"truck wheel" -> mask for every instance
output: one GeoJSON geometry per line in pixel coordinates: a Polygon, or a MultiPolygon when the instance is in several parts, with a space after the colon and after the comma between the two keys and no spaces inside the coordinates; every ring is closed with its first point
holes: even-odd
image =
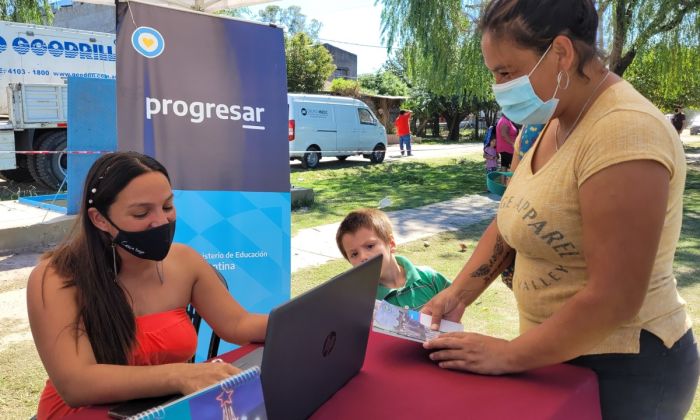
{"type": "Polygon", "coordinates": [[[17,155],[17,168],[10,170],[0,170],[0,178],[8,181],[21,182],[28,182],[33,181],[33,178],[27,167],[26,161],[27,157],[26,155],[17,155]]]}
{"type": "Polygon", "coordinates": [[[37,164],[37,157],[38,156],[34,155],[27,156],[27,161],[28,171],[36,183],[43,187],[48,188],[48,186],[44,184],[42,180],[38,171],[37,164]]]}
{"type": "Polygon", "coordinates": [[[371,162],[376,163],[382,163],[385,157],[386,149],[384,145],[380,143],[374,147],[373,151],[370,156],[370,158],[371,162]]]}
{"type": "MultiPolygon", "coordinates": [[[[58,154],[36,155],[36,167],[40,181],[44,185],[52,189],[58,189],[63,182],[67,174],[67,153],[58,153],[58,154]]],[[[39,144],[39,150],[54,151],[65,151],[67,147],[67,135],[65,131],[57,131],[43,137],[39,144]]]]}
{"type": "Polygon", "coordinates": [[[319,164],[321,157],[320,149],[316,146],[309,146],[301,161],[303,168],[311,169],[316,168],[319,164]]]}

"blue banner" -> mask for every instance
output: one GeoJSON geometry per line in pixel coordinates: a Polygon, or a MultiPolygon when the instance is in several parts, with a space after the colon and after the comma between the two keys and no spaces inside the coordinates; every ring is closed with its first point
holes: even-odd
{"type": "Polygon", "coordinates": [[[68,154],[68,166],[67,179],[68,189],[67,214],[78,214],[84,181],[91,166],[101,156],[96,152],[112,151],[116,150],[117,141],[116,136],[116,85],[114,80],[105,80],[69,77],[68,82],[68,109],[67,148],[71,151],[95,151],[95,154],[68,154]]]}
{"type": "MultiPolygon", "coordinates": [[[[131,1],[119,4],[117,45],[118,145],[120,150],[135,150],[155,157],[169,169],[175,191],[178,220],[175,241],[190,245],[223,273],[233,296],[249,311],[267,312],[290,297],[290,190],[287,133],[286,70],[282,29],[216,16],[164,8],[131,1]]],[[[204,356],[209,339],[204,327],[200,332],[199,361],[204,356]]],[[[219,352],[232,348],[224,343],[219,352]]]]}

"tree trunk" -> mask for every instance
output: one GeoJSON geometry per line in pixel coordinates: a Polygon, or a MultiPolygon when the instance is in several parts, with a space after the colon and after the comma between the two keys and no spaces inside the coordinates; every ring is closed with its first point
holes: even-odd
{"type": "Polygon", "coordinates": [[[433,121],[432,130],[432,135],[433,137],[440,138],[439,116],[439,114],[435,114],[434,113],[432,123],[433,121]]]}
{"type": "Polygon", "coordinates": [[[420,137],[425,137],[426,129],[428,123],[428,119],[421,119],[416,126],[415,134],[420,137]]]}
{"type": "Polygon", "coordinates": [[[459,141],[459,125],[465,114],[458,112],[453,113],[451,112],[445,112],[444,115],[446,122],[448,133],[447,140],[454,141],[459,141]]]}
{"type": "Polygon", "coordinates": [[[622,65],[622,60],[623,50],[626,39],[631,17],[632,8],[631,4],[628,9],[628,7],[625,0],[616,0],[615,3],[613,13],[613,34],[612,45],[609,60],[610,69],[617,74],[621,76],[620,70],[623,72],[628,67],[631,62],[631,58],[623,68],[622,65]]]}
{"type": "Polygon", "coordinates": [[[617,63],[613,67],[611,62],[611,70],[616,74],[621,77],[622,77],[625,71],[630,65],[634,59],[636,55],[636,50],[632,49],[633,50],[628,51],[624,56],[619,59],[617,63]]]}

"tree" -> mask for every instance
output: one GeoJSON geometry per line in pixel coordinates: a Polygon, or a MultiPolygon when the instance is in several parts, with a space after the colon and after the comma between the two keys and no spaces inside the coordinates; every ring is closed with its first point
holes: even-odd
{"type": "Polygon", "coordinates": [[[241,8],[236,8],[220,10],[214,13],[218,15],[223,15],[231,17],[251,20],[255,18],[253,14],[249,7],[239,7],[241,8]]]}
{"type": "Polygon", "coordinates": [[[323,86],[324,82],[332,74],[336,67],[333,63],[333,59],[330,53],[320,44],[314,44],[310,37],[304,32],[300,32],[286,39],[287,84],[288,83],[288,92],[304,92],[311,93],[319,91],[323,86]]]}
{"type": "MultiPolygon", "coordinates": [[[[640,53],[655,45],[659,45],[663,48],[671,48],[683,46],[693,48],[696,54],[700,53],[700,15],[700,0],[603,0],[598,3],[602,32],[601,43],[605,44],[609,40],[609,68],[621,77],[640,53]]],[[[670,65],[683,66],[682,62],[674,60],[674,56],[666,56],[671,60],[670,65]]]]}
{"type": "MultiPolygon", "coordinates": [[[[661,106],[676,101],[686,104],[693,103],[700,59],[700,0],[599,0],[597,4],[600,21],[598,38],[602,50],[609,53],[610,69],[622,76],[627,69],[634,69],[635,86],[661,106]],[[648,62],[653,56],[656,60],[652,66],[635,65],[635,60],[643,56],[642,62],[648,62]],[[642,86],[642,80],[650,85],[642,86]]],[[[477,103],[488,104],[493,98],[488,89],[493,80],[481,63],[482,57],[478,43],[473,43],[480,38],[473,28],[488,1],[482,0],[381,0],[384,6],[382,17],[382,31],[389,49],[398,46],[408,52],[407,73],[412,81],[421,80],[426,88],[447,98],[462,94],[474,96],[477,103]]]]}
{"type": "Polygon", "coordinates": [[[401,49],[404,59],[406,73],[411,85],[416,86],[432,95],[434,106],[445,119],[449,130],[448,139],[455,140],[459,138],[459,122],[472,112],[478,112],[477,105],[488,101],[492,96],[490,89],[492,78],[483,64],[480,46],[480,37],[476,32],[474,24],[479,15],[481,9],[463,6],[461,0],[435,0],[428,2],[417,0],[382,0],[384,7],[382,14],[382,32],[386,43],[390,49],[396,47],[401,49]]]}
{"type": "Polygon", "coordinates": [[[0,20],[27,23],[50,25],[53,20],[53,13],[48,0],[0,0],[0,20]]]}
{"type": "Polygon", "coordinates": [[[305,33],[314,41],[318,42],[318,35],[322,25],[318,20],[312,18],[308,23],[306,15],[302,14],[300,6],[291,6],[285,9],[278,6],[271,5],[262,10],[258,13],[260,21],[273,24],[285,28],[286,36],[293,36],[299,33],[305,33]]]}
{"type": "Polygon", "coordinates": [[[336,78],[331,82],[330,91],[339,95],[344,96],[355,97],[359,97],[360,91],[360,85],[358,81],[340,78],[336,78]]]}
{"type": "Polygon", "coordinates": [[[681,47],[677,48],[670,48],[665,45],[656,45],[637,54],[635,59],[625,72],[625,77],[642,94],[666,112],[671,112],[676,106],[693,107],[700,107],[700,77],[696,74],[700,66],[700,58],[694,49],[681,47]]]}
{"type": "Polygon", "coordinates": [[[409,92],[409,88],[405,82],[397,75],[390,71],[381,71],[381,70],[373,74],[367,74],[359,76],[358,81],[363,91],[371,94],[395,96],[406,96],[409,92]]]}
{"type": "MultiPolygon", "coordinates": [[[[659,43],[669,46],[682,46],[694,48],[698,51],[700,35],[700,0],[599,0],[597,4],[600,21],[600,43],[610,56],[610,69],[622,76],[639,52],[659,43]]],[[[382,0],[384,7],[382,15],[383,33],[390,48],[393,44],[403,45],[414,40],[418,49],[434,61],[436,71],[444,71],[452,44],[468,29],[464,23],[477,20],[487,1],[435,0],[429,2],[418,0],[382,0]]]]}

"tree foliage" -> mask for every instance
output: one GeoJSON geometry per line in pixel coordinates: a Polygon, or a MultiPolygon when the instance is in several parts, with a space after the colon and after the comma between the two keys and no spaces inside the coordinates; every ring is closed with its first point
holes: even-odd
{"type": "MultiPolygon", "coordinates": [[[[400,48],[406,56],[405,67],[409,84],[437,98],[445,118],[450,122],[450,108],[457,115],[465,110],[453,104],[473,105],[482,110],[491,110],[494,101],[490,88],[493,79],[483,65],[478,34],[475,25],[488,2],[487,0],[377,0],[384,5],[382,16],[382,31],[385,43],[391,48],[400,48]]],[[[637,88],[660,106],[667,107],[674,103],[688,105],[698,103],[697,81],[700,67],[700,0],[597,0],[597,4],[600,20],[599,39],[603,52],[609,55],[611,69],[619,75],[626,74],[637,88]]]]}
{"type": "Polygon", "coordinates": [[[339,95],[344,96],[355,97],[359,97],[360,93],[360,85],[358,81],[339,78],[337,78],[331,81],[330,91],[339,95]]]}
{"type": "Polygon", "coordinates": [[[641,93],[666,112],[670,112],[678,106],[689,107],[700,107],[700,77],[698,77],[698,69],[700,69],[700,57],[694,49],[685,47],[671,48],[665,45],[658,45],[640,52],[625,73],[625,78],[641,93]]]}
{"type": "Polygon", "coordinates": [[[268,23],[283,27],[287,36],[293,36],[299,33],[305,33],[315,41],[318,41],[318,35],[322,25],[320,22],[315,19],[308,21],[306,16],[302,13],[300,6],[291,6],[285,9],[275,5],[271,5],[258,12],[258,20],[268,23]]]}
{"type": "Polygon", "coordinates": [[[409,86],[398,76],[393,71],[381,70],[373,74],[367,74],[359,76],[358,80],[363,92],[379,95],[398,96],[405,96],[409,94],[409,86]]]}
{"type": "Polygon", "coordinates": [[[484,104],[491,103],[492,95],[490,88],[493,79],[484,65],[480,47],[480,36],[476,31],[475,24],[481,10],[480,4],[473,6],[464,4],[459,0],[436,0],[428,2],[417,0],[383,0],[382,27],[385,42],[391,48],[398,47],[401,51],[407,77],[410,85],[423,94],[419,103],[425,105],[433,121],[439,115],[445,118],[449,129],[448,139],[455,140],[459,137],[459,122],[471,113],[477,113],[484,104]]]}
{"type": "MultiPolygon", "coordinates": [[[[598,5],[601,27],[601,40],[609,54],[609,68],[619,75],[623,75],[639,54],[657,45],[664,49],[674,49],[682,46],[695,49],[696,53],[700,53],[700,0],[601,0],[598,5]]],[[[676,62],[673,56],[668,56],[671,65],[683,66],[682,60],[676,62]]]]}
{"type": "Polygon", "coordinates": [[[336,68],[331,55],[322,45],[313,42],[311,38],[304,32],[300,32],[292,36],[288,37],[286,41],[287,83],[289,92],[304,92],[309,93],[318,92],[322,88],[324,83],[336,68]]]}
{"type": "Polygon", "coordinates": [[[16,22],[49,25],[53,22],[53,13],[48,0],[0,0],[0,20],[11,21],[16,22]]]}

